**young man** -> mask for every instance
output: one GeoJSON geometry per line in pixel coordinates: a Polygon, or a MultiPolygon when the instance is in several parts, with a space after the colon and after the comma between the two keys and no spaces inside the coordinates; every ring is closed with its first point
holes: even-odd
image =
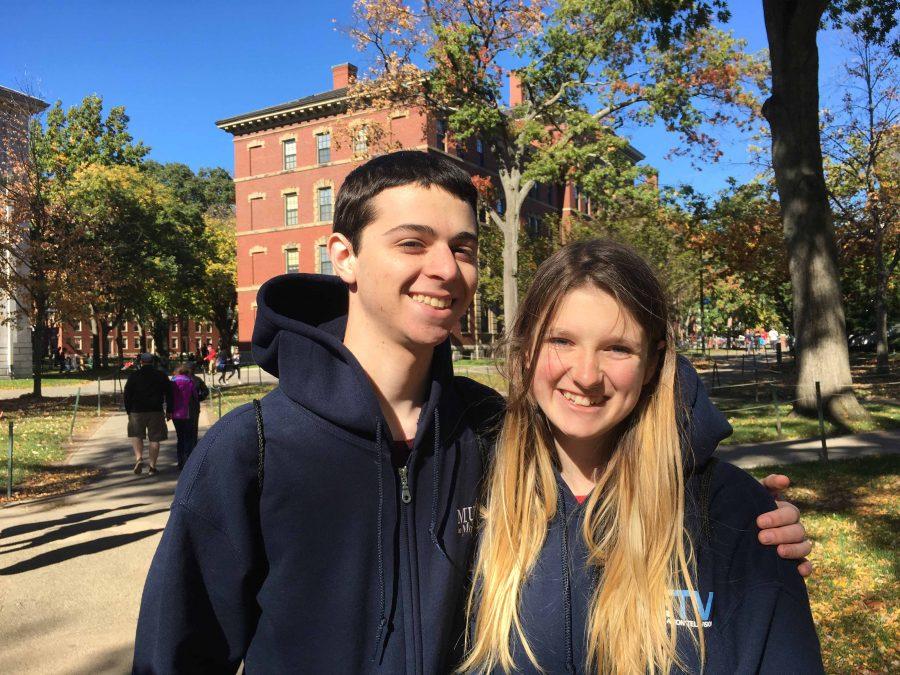
{"type": "Polygon", "coordinates": [[[141,367],[129,376],[123,390],[124,405],[128,418],[128,435],[131,441],[136,462],[133,470],[135,474],[141,474],[143,467],[143,442],[146,437],[149,442],[149,458],[148,473],[154,476],[157,472],[157,464],[161,442],[167,438],[167,420],[171,414],[172,401],[170,383],[168,377],[153,365],[154,357],[149,353],[142,353],[139,358],[141,367]]]}
{"type": "MultiPolygon", "coordinates": [[[[251,404],[235,410],[215,425],[196,448],[179,482],[169,520],[145,586],[136,640],[134,672],[233,672],[243,658],[248,672],[359,673],[435,673],[451,671],[461,653],[467,571],[475,545],[474,522],[487,445],[478,435],[483,420],[501,408],[497,393],[452,374],[448,336],[473,298],[477,280],[476,194],[468,175],[445,157],[417,152],[398,152],[372,160],[349,174],[338,195],[329,252],[338,277],[285,274],[260,288],[253,348],[257,362],[279,379],[279,387],[262,400],[262,429],[251,404]],[[264,472],[258,474],[258,438],[265,438],[264,472]]],[[[690,394],[695,442],[716,444],[728,426],[696,385],[690,394]]],[[[769,515],[775,524],[796,521],[796,510],[782,509],[769,515]]],[[[802,534],[788,530],[791,541],[802,541],[802,534]]]]}

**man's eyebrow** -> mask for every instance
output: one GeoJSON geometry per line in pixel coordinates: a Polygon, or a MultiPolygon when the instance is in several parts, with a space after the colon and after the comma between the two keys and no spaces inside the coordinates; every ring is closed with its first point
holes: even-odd
{"type": "Polygon", "coordinates": [[[457,243],[461,243],[478,244],[478,238],[476,234],[468,231],[463,231],[454,236],[451,241],[457,243]]]}
{"type": "Polygon", "coordinates": [[[434,237],[438,233],[431,227],[426,225],[411,223],[406,223],[394,227],[385,232],[383,236],[389,236],[404,231],[413,232],[434,237]]]}
{"type": "MultiPolygon", "coordinates": [[[[404,223],[388,230],[383,236],[391,236],[403,232],[408,232],[415,233],[435,238],[437,237],[437,233],[435,229],[426,225],[411,223],[404,223]]],[[[450,240],[457,243],[470,243],[477,244],[478,238],[475,233],[468,231],[463,231],[454,235],[450,240]]]]}

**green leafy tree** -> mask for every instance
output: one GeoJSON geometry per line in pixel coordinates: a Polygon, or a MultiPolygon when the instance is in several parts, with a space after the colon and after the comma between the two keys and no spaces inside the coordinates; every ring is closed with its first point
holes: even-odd
{"type": "MultiPolygon", "coordinates": [[[[69,196],[71,179],[80,168],[91,164],[114,165],[137,165],[148,150],[142,143],[134,143],[127,129],[128,117],[122,107],[111,108],[104,119],[101,97],[89,96],[66,112],[59,101],[47,112],[45,118],[32,117],[27,125],[9,124],[5,152],[9,160],[7,170],[1,178],[0,200],[11,216],[4,225],[5,231],[0,239],[0,254],[10,262],[2,279],[4,290],[14,297],[31,324],[34,381],[33,396],[41,396],[41,362],[45,352],[50,313],[53,308],[71,306],[72,294],[82,286],[83,232],[70,207],[69,196]],[[26,222],[24,229],[16,224],[26,222]]],[[[21,111],[12,110],[5,114],[20,115],[21,111]]]]}
{"type": "Polygon", "coordinates": [[[846,25],[853,34],[863,35],[874,45],[888,42],[895,53],[900,52],[897,38],[890,35],[897,24],[899,3],[895,0],[762,0],[768,40],[772,80],[771,95],[762,108],[771,130],[772,162],[780,201],[782,226],[786,242],[792,286],[796,357],[798,368],[797,394],[800,410],[812,413],[816,407],[815,381],[819,382],[831,417],[844,423],[866,416],[853,393],[833,220],[824,175],[820,134],[817,33],[825,21],[837,26],[846,25]]]}
{"type": "Polygon", "coordinates": [[[500,233],[504,313],[507,323],[515,317],[520,287],[521,214],[525,199],[536,182],[553,183],[577,182],[596,195],[612,194],[648,172],[628,161],[622,125],[663,123],[683,140],[682,150],[693,146],[715,154],[715,140],[703,131],[708,123],[738,123],[763,73],[758,60],[744,53],[744,44],[709,26],[715,14],[726,19],[725,3],[668,1],[651,2],[571,0],[565,2],[486,0],[427,0],[409,5],[388,0],[357,0],[351,33],[359,48],[372,54],[375,63],[368,78],[359,78],[350,93],[359,106],[422,105],[435,118],[445,118],[456,143],[480,138],[497,162],[498,201],[485,210],[488,223],[500,233]],[[510,72],[522,88],[523,100],[510,108],[501,95],[510,72]]]}
{"type": "Polygon", "coordinates": [[[205,315],[210,317],[218,332],[221,340],[221,349],[230,354],[237,327],[237,296],[236,283],[237,273],[236,256],[235,215],[232,208],[219,206],[209,209],[204,216],[204,233],[206,257],[198,294],[201,308],[205,315]]]}

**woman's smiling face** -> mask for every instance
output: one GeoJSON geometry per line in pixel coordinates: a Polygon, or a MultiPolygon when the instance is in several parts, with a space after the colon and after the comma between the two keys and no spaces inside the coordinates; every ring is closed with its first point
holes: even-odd
{"type": "Polygon", "coordinates": [[[607,436],[637,406],[643,385],[652,378],[657,359],[655,351],[651,357],[645,332],[628,310],[621,306],[612,295],[592,285],[587,285],[570,290],[562,299],[549,327],[544,343],[535,347],[539,350],[531,392],[549,422],[557,445],[562,449],[595,447],[599,452],[606,444],[607,436]]]}

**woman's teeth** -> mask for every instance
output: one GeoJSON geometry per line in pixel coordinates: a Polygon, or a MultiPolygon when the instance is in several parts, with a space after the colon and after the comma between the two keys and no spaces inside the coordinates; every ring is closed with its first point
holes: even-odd
{"type": "Polygon", "coordinates": [[[599,405],[603,400],[592,400],[586,397],[566,391],[561,391],[563,397],[575,404],[579,406],[586,407],[599,405]]]}
{"type": "Polygon", "coordinates": [[[410,296],[414,301],[441,309],[449,308],[451,304],[451,300],[447,299],[440,299],[430,296],[415,294],[410,296]]]}

